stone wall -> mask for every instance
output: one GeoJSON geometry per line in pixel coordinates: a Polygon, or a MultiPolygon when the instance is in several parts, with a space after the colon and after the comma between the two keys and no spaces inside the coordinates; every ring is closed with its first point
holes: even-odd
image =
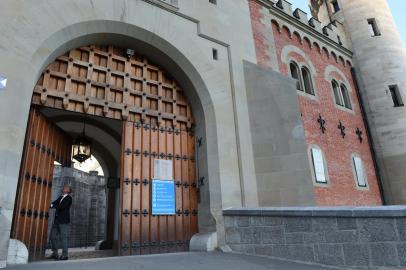
{"type": "MultiPolygon", "coordinates": [[[[98,176],[96,172],[87,173],[70,168],[63,168],[60,166],[56,166],[54,172],[54,177],[52,191],[52,200],[54,200],[59,196],[64,185],[70,185],[73,191],[72,194],[73,201],[71,209],[71,219],[69,245],[71,247],[75,247],[94,246],[97,241],[106,239],[106,193],[104,177],[98,176]]],[[[53,212],[49,222],[49,229],[51,228],[53,219],[53,212]]]]}
{"type": "Polygon", "coordinates": [[[318,208],[311,207],[301,208],[276,208],[236,209],[224,210],[226,233],[226,242],[233,251],[243,253],[276,257],[285,259],[303,261],[313,263],[346,267],[356,267],[362,269],[375,269],[381,267],[406,267],[406,206],[397,206],[396,207],[318,208]]]}

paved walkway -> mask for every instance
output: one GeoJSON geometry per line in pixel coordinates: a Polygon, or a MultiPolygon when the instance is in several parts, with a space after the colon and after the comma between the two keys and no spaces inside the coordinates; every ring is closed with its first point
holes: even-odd
{"type": "Polygon", "coordinates": [[[235,254],[228,254],[216,252],[212,253],[203,253],[191,252],[189,253],[183,253],[156,255],[106,258],[95,259],[75,260],[60,262],[51,261],[31,263],[27,265],[17,266],[13,266],[6,268],[12,270],[66,270],[70,269],[79,270],[142,270],[208,270],[214,269],[247,270],[273,270],[317,270],[338,269],[296,263],[261,257],[235,254]]]}

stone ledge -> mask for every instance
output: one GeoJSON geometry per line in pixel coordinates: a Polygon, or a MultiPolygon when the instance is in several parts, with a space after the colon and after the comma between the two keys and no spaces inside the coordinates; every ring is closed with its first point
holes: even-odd
{"type": "Polygon", "coordinates": [[[364,207],[269,207],[247,208],[231,208],[223,210],[223,216],[280,216],[311,217],[368,217],[375,218],[398,217],[406,217],[406,204],[401,206],[386,206],[364,207]]]}

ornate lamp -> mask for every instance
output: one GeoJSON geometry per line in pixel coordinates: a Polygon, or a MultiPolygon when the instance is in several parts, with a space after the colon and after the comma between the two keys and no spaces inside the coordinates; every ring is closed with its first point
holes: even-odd
{"type": "Polygon", "coordinates": [[[85,118],[84,123],[83,130],[82,134],[77,137],[72,147],[72,158],[76,160],[81,163],[85,161],[91,157],[92,153],[92,140],[85,135],[85,118]]]}

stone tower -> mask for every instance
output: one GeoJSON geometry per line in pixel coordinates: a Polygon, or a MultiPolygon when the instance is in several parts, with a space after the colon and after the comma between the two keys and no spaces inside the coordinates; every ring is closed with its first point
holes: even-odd
{"type": "Polygon", "coordinates": [[[386,0],[309,0],[313,15],[325,25],[338,21],[342,23],[346,29],[347,37],[354,53],[354,69],[359,83],[361,95],[372,137],[379,171],[387,204],[406,204],[406,109],[403,103],[406,99],[406,51],[403,45],[388,4],[386,0]]]}

